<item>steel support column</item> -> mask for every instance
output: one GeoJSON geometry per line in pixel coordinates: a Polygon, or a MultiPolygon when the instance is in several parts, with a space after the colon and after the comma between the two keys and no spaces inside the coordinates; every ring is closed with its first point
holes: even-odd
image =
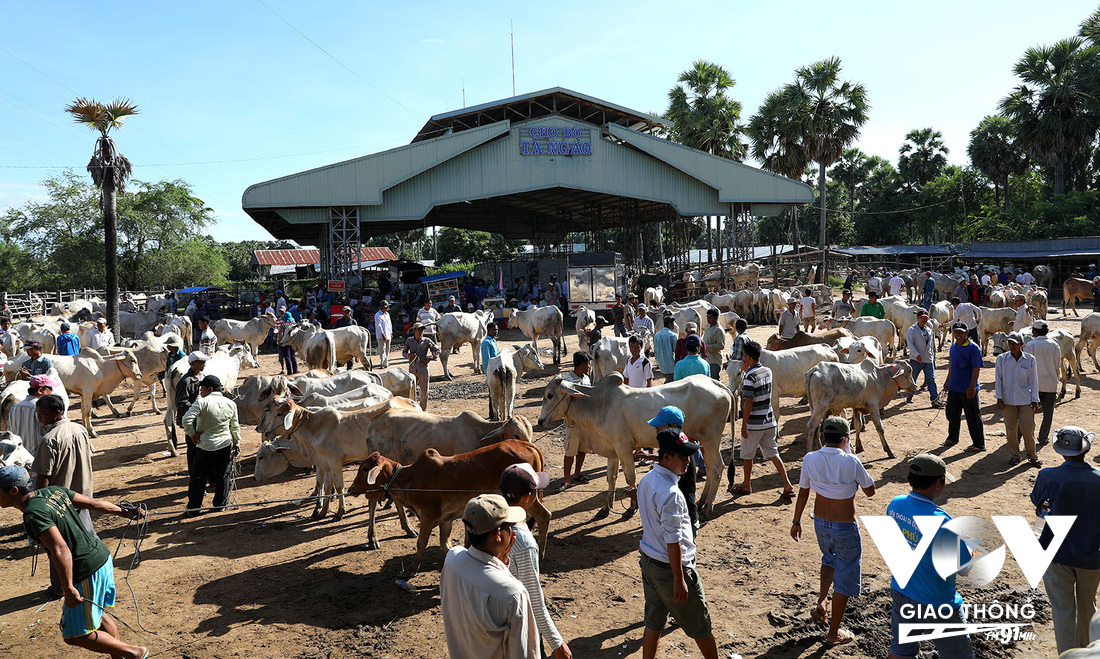
{"type": "Polygon", "coordinates": [[[358,218],[357,207],[331,207],[328,237],[328,279],[341,279],[345,281],[345,289],[348,294],[351,289],[350,281],[353,275],[359,275],[361,285],[361,253],[360,230],[358,218]]]}

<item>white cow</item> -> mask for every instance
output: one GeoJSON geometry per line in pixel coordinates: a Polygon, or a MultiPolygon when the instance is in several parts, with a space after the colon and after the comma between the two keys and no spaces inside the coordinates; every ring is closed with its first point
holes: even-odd
{"type": "Polygon", "coordinates": [[[833,348],[846,363],[853,364],[868,360],[878,365],[884,364],[884,353],[878,340],[870,335],[865,337],[843,337],[834,342],[833,348]]]}
{"type": "Polygon", "coordinates": [[[30,471],[34,461],[34,456],[23,446],[22,439],[17,435],[8,431],[0,432],[0,467],[13,466],[20,466],[29,471],[30,471]]]}
{"type": "Polygon", "coordinates": [[[104,397],[112,413],[117,417],[121,416],[109,396],[123,379],[129,378],[138,382],[142,375],[137,359],[132,351],[123,350],[121,354],[106,357],[89,348],[83,348],[77,356],[51,356],[51,360],[68,393],[81,395],[81,417],[82,423],[92,437],[98,436],[91,424],[92,403],[96,398],[104,397]]]}
{"type": "MultiPolygon", "coordinates": [[[[133,393],[126,415],[131,416],[135,405],[147,389],[153,410],[158,415],[161,411],[157,404],[156,393],[160,375],[167,367],[166,361],[168,352],[168,348],[161,338],[156,337],[150,332],[146,332],[141,340],[128,340],[125,344],[125,348],[133,352],[140,367],[141,377],[133,381],[133,393]]],[[[108,348],[110,354],[120,354],[121,348],[108,348]]]]}
{"type": "Polygon", "coordinates": [[[438,332],[441,344],[440,360],[444,370],[444,375],[449,381],[454,379],[449,369],[449,358],[453,347],[469,343],[471,347],[471,356],[475,374],[482,374],[482,367],[480,353],[480,344],[486,335],[488,322],[492,320],[492,311],[483,310],[472,313],[456,312],[444,314],[437,323],[438,332]]]}
{"type": "Polygon", "coordinates": [[[789,396],[800,398],[805,395],[805,382],[804,377],[810,368],[823,361],[840,362],[842,358],[831,346],[816,344],[808,346],[804,346],[777,351],[761,350],[760,364],[769,368],[773,372],[772,397],[774,415],[778,423],[780,396],[789,396]]]}
{"type": "Polygon", "coordinates": [[[514,351],[506,347],[501,348],[500,353],[489,359],[486,375],[490,399],[493,403],[493,414],[489,420],[498,421],[512,417],[514,410],[514,401],[517,379],[527,371],[541,370],[545,367],[534,348],[525,345],[514,351]]]}
{"type": "Polygon", "coordinates": [[[7,332],[0,332],[0,349],[6,357],[10,359],[22,352],[24,341],[20,335],[7,332]]]}
{"type": "Polygon", "coordinates": [[[585,334],[585,328],[596,325],[596,315],[594,311],[588,309],[584,306],[580,306],[576,311],[576,328],[578,339],[578,349],[586,352],[588,347],[585,334]]]}
{"type": "Polygon", "coordinates": [[[370,407],[393,397],[392,392],[378,384],[370,383],[343,393],[327,396],[317,392],[310,393],[295,399],[296,403],[305,408],[323,408],[354,409],[370,407]]]}
{"type": "Polygon", "coordinates": [[[1098,361],[1096,355],[1098,346],[1100,346],[1100,312],[1093,312],[1082,318],[1080,332],[1075,349],[1077,363],[1083,367],[1083,362],[1081,362],[1081,354],[1086,348],[1098,371],[1100,371],[1100,361],[1098,361]]]}
{"type": "Polygon", "coordinates": [[[1036,288],[1029,291],[1027,295],[1026,304],[1031,307],[1035,318],[1046,319],[1048,310],[1048,295],[1046,289],[1036,288]]]}
{"type": "Polygon", "coordinates": [[[136,337],[142,336],[145,332],[154,330],[156,325],[159,314],[157,312],[145,311],[120,311],[119,315],[120,335],[136,337]]]}
{"type": "Polygon", "coordinates": [[[930,320],[938,324],[937,332],[938,340],[937,350],[942,349],[943,345],[950,340],[951,331],[951,327],[954,317],[954,310],[949,301],[945,300],[934,303],[929,311],[930,320]]]}
{"type": "Polygon", "coordinates": [[[886,320],[869,317],[853,317],[855,318],[831,319],[828,324],[828,328],[843,328],[851,331],[854,336],[872,336],[876,338],[884,349],[891,355],[895,352],[895,341],[897,334],[897,329],[893,322],[886,320]]]}
{"type": "Polygon", "coordinates": [[[630,354],[629,349],[629,338],[623,337],[604,336],[593,346],[591,378],[592,382],[597,382],[610,373],[615,372],[621,372],[626,365],[630,354]]]}
{"type": "Polygon", "coordinates": [[[154,332],[159,337],[163,337],[169,333],[175,333],[181,337],[184,343],[185,350],[189,353],[192,349],[193,325],[190,317],[186,316],[166,315],[163,324],[158,325],[154,332]]]}
{"type": "Polygon", "coordinates": [[[325,331],[317,324],[304,320],[284,327],[279,344],[292,346],[310,369],[324,369],[335,368],[335,362],[336,348],[334,335],[325,331]]]}
{"type": "Polygon", "coordinates": [[[978,326],[979,344],[983,357],[986,353],[989,340],[993,334],[999,332],[1008,333],[1012,331],[1017,313],[1015,309],[1008,308],[998,309],[991,309],[987,307],[980,307],[981,313],[978,326]]]}
{"type": "Polygon", "coordinates": [[[811,450],[820,425],[829,414],[842,414],[845,409],[854,409],[853,424],[856,438],[855,452],[863,451],[860,435],[862,428],[862,413],[870,414],[886,453],[890,458],[895,457],[885,438],[880,412],[896,394],[899,389],[911,394],[915,392],[916,386],[912,378],[912,366],[906,361],[879,366],[868,361],[858,364],[820,363],[808,371],[805,376],[806,397],[811,409],[806,438],[806,451],[811,450]]]}
{"type": "Polygon", "coordinates": [[[643,292],[643,296],[644,302],[647,308],[652,308],[663,304],[666,291],[662,285],[658,285],[658,286],[646,288],[643,292]]]}
{"type": "Polygon", "coordinates": [[[1038,286],[1048,290],[1052,287],[1054,278],[1054,269],[1053,265],[1037,265],[1032,272],[1036,280],[1038,286]]]}
{"type": "Polygon", "coordinates": [[[686,419],[684,431],[694,441],[700,443],[706,456],[707,472],[706,484],[699,500],[700,514],[710,515],[720,486],[724,464],[720,451],[722,435],[732,408],[732,393],[721,383],[707,376],[695,375],[672,383],[644,389],[627,387],[621,374],[612,374],[590,387],[569,384],[557,376],[546,386],[538,426],[544,427],[563,418],[571,432],[579,433],[582,444],[592,452],[607,458],[607,483],[609,497],[600,515],[609,513],[610,496],[615,490],[620,463],[630,489],[636,486],[633,452],[637,447],[656,446],[656,434],[648,423],[663,406],[674,405],[682,409],[686,419]]]}
{"type": "Polygon", "coordinates": [[[211,328],[220,343],[228,343],[241,342],[248,345],[253,357],[258,356],[258,347],[267,338],[269,331],[275,327],[276,317],[272,314],[265,313],[248,321],[241,321],[230,319],[219,319],[212,324],[211,328]]]}
{"type": "Polygon", "coordinates": [[[533,348],[537,351],[537,339],[540,334],[545,334],[553,344],[553,364],[560,364],[562,355],[566,352],[563,333],[564,318],[558,306],[547,306],[545,307],[532,307],[527,310],[514,310],[511,316],[511,320],[531,342],[533,348]]]}

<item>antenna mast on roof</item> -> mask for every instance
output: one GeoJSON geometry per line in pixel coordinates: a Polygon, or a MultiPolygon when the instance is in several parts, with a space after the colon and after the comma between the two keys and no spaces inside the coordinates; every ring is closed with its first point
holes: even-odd
{"type": "Polygon", "coordinates": [[[516,96],[515,75],[515,68],[514,45],[514,21],[510,19],[510,29],[511,51],[512,79],[512,86],[513,96],[516,96]]]}

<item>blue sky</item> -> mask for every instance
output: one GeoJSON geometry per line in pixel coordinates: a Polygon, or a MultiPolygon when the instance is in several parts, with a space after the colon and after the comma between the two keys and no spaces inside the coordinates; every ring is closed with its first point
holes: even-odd
{"type": "Polygon", "coordinates": [[[185,179],[216,213],[219,224],[210,232],[221,241],[269,237],[240,210],[241,194],[249,184],[408,143],[430,115],[462,107],[477,104],[512,95],[509,24],[514,22],[516,91],[523,93],[560,85],[641,111],[662,112],[677,75],[698,58],[723,65],[738,81],[731,95],[742,103],[746,120],[768,92],[793,79],[793,69],[834,54],[843,60],[845,78],[866,84],[873,106],[858,147],[894,161],[907,130],[929,126],[943,132],[952,163],[963,163],[969,132],[1016,83],[1011,68],[1027,47],[1067,37],[1096,7],[1095,1],[1027,2],[726,2],[536,3],[505,8],[498,3],[290,2],[286,0],[238,0],[231,2],[0,2],[0,211],[42,197],[39,181],[67,165],[82,173],[95,139],[91,130],[71,123],[62,108],[78,94],[104,100],[122,94],[138,103],[142,111],[115,138],[139,180],[185,179]]]}

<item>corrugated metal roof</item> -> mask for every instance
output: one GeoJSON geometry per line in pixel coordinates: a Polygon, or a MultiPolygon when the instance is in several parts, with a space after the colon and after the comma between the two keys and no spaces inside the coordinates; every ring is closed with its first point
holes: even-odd
{"type": "Polygon", "coordinates": [[[855,257],[868,256],[946,256],[952,254],[954,250],[951,245],[891,245],[889,246],[861,246],[839,247],[833,248],[832,251],[855,257]]]}
{"type": "Polygon", "coordinates": [[[420,276],[420,281],[425,283],[444,280],[460,278],[469,276],[469,273],[464,271],[455,271],[457,272],[442,273],[421,277],[420,276]]]}
{"type": "MultiPolygon", "coordinates": [[[[254,252],[255,265],[302,266],[314,265],[320,262],[320,249],[314,249],[304,248],[302,249],[265,250],[258,250],[254,252]]],[[[360,259],[364,261],[377,261],[396,260],[395,256],[388,247],[361,247],[360,252],[360,259]]]]}

